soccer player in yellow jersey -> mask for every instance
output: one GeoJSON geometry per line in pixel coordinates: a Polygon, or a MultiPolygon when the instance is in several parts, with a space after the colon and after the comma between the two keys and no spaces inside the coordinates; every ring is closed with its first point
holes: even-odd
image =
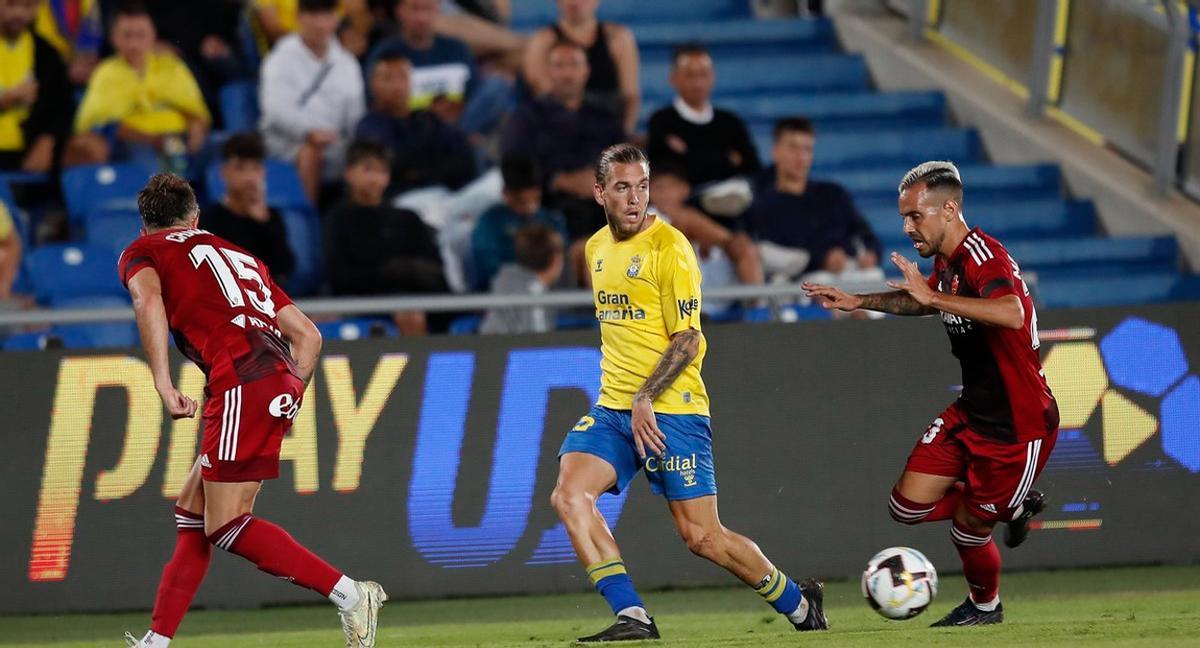
{"type": "Polygon", "coordinates": [[[596,167],[594,198],[604,208],[608,225],[589,239],[585,250],[602,340],[602,388],[597,404],[567,435],[559,452],[560,471],[552,502],[590,579],[617,616],[615,624],[581,642],[659,639],[659,632],[628,576],[618,547],[595,503],[602,493],[623,491],[640,469],[645,469],[652,491],[666,498],[677,530],[692,552],[726,569],[755,590],[799,630],[826,630],[821,584],[810,579],[798,584],[777,569],[751,540],[724,527],[718,517],[708,398],[700,373],[706,346],[700,325],[701,277],[693,248],[684,235],[646,210],[649,203],[649,164],[644,152],[631,144],[619,144],[602,151],[596,167]]]}

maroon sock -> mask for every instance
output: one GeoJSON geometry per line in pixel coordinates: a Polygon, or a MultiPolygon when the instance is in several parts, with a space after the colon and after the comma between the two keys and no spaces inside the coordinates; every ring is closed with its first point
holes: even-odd
{"type": "Polygon", "coordinates": [[[961,559],[965,577],[970,588],[970,595],[973,602],[982,604],[992,602],[998,594],[1001,565],[1000,554],[990,534],[980,534],[955,522],[952,527],[952,539],[961,559]]]}
{"type": "Polygon", "coordinates": [[[300,544],[283,529],[267,521],[245,514],[232,520],[207,538],[216,546],[249,560],[266,573],[292,581],[299,585],[313,590],[327,597],[343,574],[300,544]]]}
{"type": "Polygon", "coordinates": [[[176,632],[206,574],[210,561],[212,549],[204,534],[204,523],[202,515],[190,512],[176,506],[177,541],[174,553],[170,561],[165,565],[157,592],[152,616],[151,631],[172,639],[176,632]]]}
{"type": "Polygon", "coordinates": [[[952,519],[960,501],[962,493],[962,483],[956,483],[939,501],[931,503],[919,503],[908,499],[899,493],[897,489],[893,488],[889,502],[889,512],[896,521],[911,525],[928,522],[952,519]]]}

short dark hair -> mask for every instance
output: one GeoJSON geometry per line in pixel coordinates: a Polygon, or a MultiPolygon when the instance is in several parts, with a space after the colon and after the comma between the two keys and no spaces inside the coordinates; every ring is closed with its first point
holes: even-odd
{"type": "Polygon", "coordinates": [[[672,50],[671,61],[671,66],[674,67],[678,65],[680,59],[686,56],[696,55],[711,56],[711,53],[705,45],[696,41],[682,43],[678,45],[672,50]]]}
{"type": "Polygon", "coordinates": [[[176,175],[167,173],[160,173],[153,176],[137,195],[137,204],[143,223],[147,229],[160,229],[183,224],[197,213],[199,209],[194,191],[186,180],[176,175]]]}
{"type": "Polygon", "coordinates": [[[339,4],[339,0],[298,0],[297,11],[301,13],[306,12],[333,12],[337,10],[339,4]]]}
{"type": "Polygon", "coordinates": [[[599,156],[595,169],[595,177],[596,183],[602,186],[606,184],[608,178],[615,164],[638,163],[649,165],[649,161],[644,151],[635,145],[628,143],[619,143],[604,149],[599,156]]]}
{"type": "Polygon", "coordinates": [[[502,159],[500,165],[500,170],[506,190],[519,190],[540,187],[542,183],[542,176],[540,168],[537,162],[534,158],[526,156],[509,156],[502,159]]]}
{"type": "Polygon", "coordinates": [[[566,38],[557,38],[546,51],[546,56],[548,57],[550,53],[559,48],[568,48],[577,50],[585,54],[586,58],[587,50],[584,46],[577,42],[566,38]]]}
{"type": "Polygon", "coordinates": [[[773,130],[773,141],[777,141],[785,134],[791,132],[797,132],[815,135],[815,128],[812,121],[809,118],[800,116],[793,116],[780,119],[775,123],[773,130]]]}
{"type": "Polygon", "coordinates": [[[392,154],[390,149],[373,140],[360,138],[352,141],[348,147],[346,155],[346,166],[350,167],[369,159],[379,160],[390,166],[392,162],[392,154]]]}
{"type": "Polygon", "coordinates": [[[402,60],[411,63],[411,58],[402,50],[395,48],[384,48],[377,58],[373,61],[372,68],[382,62],[393,62],[402,60]]]}
{"type": "Polygon", "coordinates": [[[561,233],[552,227],[542,223],[531,223],[520,228],[517,232],[515,238],[515,252],[517,262],[522,266],[536,272],[540,272],[550,267],[556,256],[562,252],[564,245],[561,233]]]}
{"type": "Polygon", "coordinates": [[[145,3],[139,0],[128,0],[117,5],[111,23],[115,23],[119,18],[126,17],[139,17],[143,16],[154,20],[145,3]]]}
{"type": "Polygon", "coordinates": [[[228,139],[221,147],[221,159],[226,162],[235,159],[254,161],[263,161],[266,156],[265,146],[261,136],[256,132],[248,131],[235,134],[228,139]]]}
{"type": "Polygon", "coordinates": [[[687,170],[683,165],[677,162],[668,160],[668,161],[656,163],[653,170],[652,178],[670,177],[674,177],[686,183],[690,183],[687,170]]]}

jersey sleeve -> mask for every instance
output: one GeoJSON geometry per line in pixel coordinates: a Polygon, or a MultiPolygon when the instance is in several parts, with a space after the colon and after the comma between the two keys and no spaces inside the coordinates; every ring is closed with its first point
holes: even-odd
{"type": "Polygon", "coordinates": [[[658,266],[661,306],[668,337],[687,329],[701,330],[701,274],[694,250],[681,234],[659,252],[658,266]]]}
{"type": "Polygon", "coordinates": [[[263,263],[263,275],[268,284],[269,289],[271,290],[271,299],[274,304],[276,314],[285,307],[294,303],[290,297],[286,292],[275,280],[267,267],[263,263]]]}
{"type": "Polygon", "coordinates": [[[127,289],[129,280],[143,268],[157,268],[151,249],[142,241],[135,241],[121,255],[118,262],[118,276],[123,286],[127,289]]]}
{"type": "Polygon", "coordinates": [[[1017,295],[1017,291],[1013,265],[1006,251],[979,239],[978,241],[969,248],[970,258],[966,264],[966,278],[972,289],[981,297],[988,299],[994,299],[1008,295],[1017,295]]]}

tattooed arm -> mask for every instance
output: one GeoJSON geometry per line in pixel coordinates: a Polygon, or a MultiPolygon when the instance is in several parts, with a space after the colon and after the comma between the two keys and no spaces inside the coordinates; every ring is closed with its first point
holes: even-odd
{"type": "Polygon", "coordinates": [[[902,316],[920,316],[936,314],[938,310],[921,304],[906,291],[898,290],[893,292],[858,295],[851,295],[833,287],[809,283],[805,283],[803,287],[809,297],[817,299],[826,309],[836,309],[849,312],[859,309],[872,310],[902,316]]]}
{"type": "Polygon", "coordinates": [[[702,334],[698,329],[686,329],[673,335],[667,348],[653,371],[634,396],[632,406],[632,426],[636,449],[640,457],[645,457],[647,447],[657,454],[665,453],[665,436],[657,426],[653,409],[653,401],[666,391],[699,354],[702,334]]]}

